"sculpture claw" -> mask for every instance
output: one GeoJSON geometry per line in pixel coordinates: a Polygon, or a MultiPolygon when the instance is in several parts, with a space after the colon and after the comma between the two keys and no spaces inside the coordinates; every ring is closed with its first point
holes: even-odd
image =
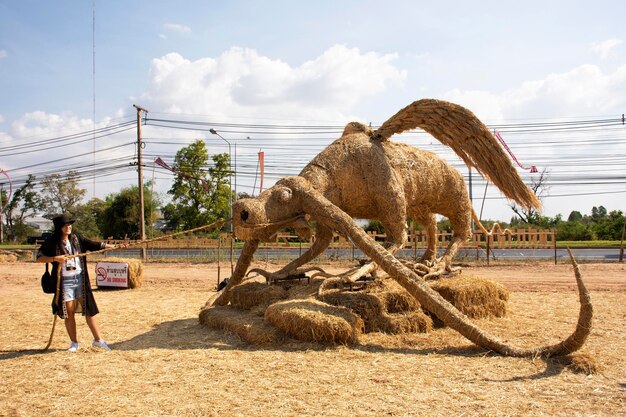
{"type": "Polygon", "coordinates": [[[289,271],[281,271],[273,273],[259,268],[255,268],[250,270],[246,275],[246,277],[252,273],[256,273],[264,277],[267,283],[273,284],[279,280],[285,279],[291,277],[297,277],[299,278],[306,277],[306,273],[312,271],[319,271],[312,276],[319,274],[323,274],[329,276],[322,268],[315,266],[309,267],[296,269],[289,271]]]}

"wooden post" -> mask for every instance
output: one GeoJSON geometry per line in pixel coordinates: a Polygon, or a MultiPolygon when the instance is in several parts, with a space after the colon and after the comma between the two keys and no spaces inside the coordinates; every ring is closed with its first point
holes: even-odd
{"type": "Polygon", "coordinates": [[[554,260],[555,266],[557,263],[557,253],[556,234],[556,230],[554,229],[552,229],[552,237],[554,253],[554,260]]]}
{"type": "Polygon", "coordinates": [[[234,269],[233,257],[234,253],[234,240],[232,232],[229,236],[230,236],[230,258],[231,276],[233,275],[234,269]]]}
{"type": "Polygon", "coordinates": [[[218,236],[218,245],[217,264],[217,276],[218,274],[217,281],[217,286],[218,288],[221,281],[221,267],[220,263],[221,253],[221,236],[218,236]]]}
{"type": "MultiPolygon", "coordinates": [[[[147,113],[147,110],[137,105],[133,105],[137,111],[137,145],[138,167],[138,180],[139,202],[139,228],[140,238],[142,241],[146,239],[145,228],[144,201],[142,169],[142,151],[141,118],[141,112],[143,111],[147,113]]],[[[144,244],[140,246],[141,260],[146,261],[146,249],[144,244]]]]}
{"type": "Polygon", "coordinates": [[[486,251],[487,265],[491,264],[490,263],[490,240],[491,236],[487,235],[486,236],[486,251]]]}

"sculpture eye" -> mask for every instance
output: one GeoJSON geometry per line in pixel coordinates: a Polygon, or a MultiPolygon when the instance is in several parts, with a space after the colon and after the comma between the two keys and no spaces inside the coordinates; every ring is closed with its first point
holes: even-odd
{"type": "Polygon", "coordinates": [[[286,203],[291,199],[292,195],[292,193],[291,189],[287,188],[282,188],[284,189],[281,189],[278,195],[278,198],[281,203],[286,203]]]}

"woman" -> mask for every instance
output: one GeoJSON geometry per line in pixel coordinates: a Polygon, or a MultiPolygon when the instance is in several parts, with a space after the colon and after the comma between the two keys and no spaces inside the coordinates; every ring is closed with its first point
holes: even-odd
{"type": "Polygon", "coordinates": [[[42,263],[52,262],[52,276],[57,277],[57,291],[52,303],[52,312],[65,320],[65,326],[71,342],[68,352],[76,352],[79,348],[76,329],[75,313],[81,312],[85,317],[94,339],[92,346],[107,350],[111,350],[102,338],[95,315],[99,312],[92,292],[88,274],[86,257],[70,257],[87,251],[94,251],[109,248],[114,248],[116,246],[90,240],[72,232],[74,221],[63,215],[53,218],[54,232],[40,247],[37,254],[37,261],[42,263]]]}

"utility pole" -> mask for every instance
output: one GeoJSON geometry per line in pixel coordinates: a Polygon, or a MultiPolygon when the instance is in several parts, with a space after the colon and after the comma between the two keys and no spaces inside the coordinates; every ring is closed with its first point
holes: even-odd
{"type": "MultiPolygon", "coordinates": [[[[144,201],[142,167],[142,158],[141,113],[142,112],[149,113],[146,109],[134,104],[133,107],[135,107],[137,111],[137,144],[138,166],[138,178],[139,200],[139,226],[140,238],[142,241],[146,239],[145,228],[144,201]]],[[[144,245],[140,246],[141,258],[142,260],[146,260],[146,250],[144,245]]]]}

